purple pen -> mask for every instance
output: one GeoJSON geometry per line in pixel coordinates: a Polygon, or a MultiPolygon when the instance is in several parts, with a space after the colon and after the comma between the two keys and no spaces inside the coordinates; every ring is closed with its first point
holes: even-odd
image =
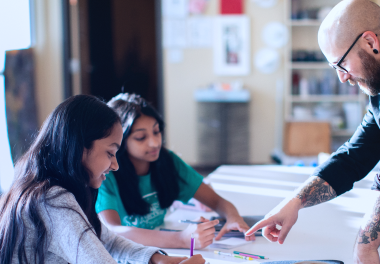
{"type": "Polygon", "coordinates": [[[191,234],[191,238],[190,253],[190,257],[194,256],[193,255],[194,247],[194,236],[195,235],[191,234]]]}

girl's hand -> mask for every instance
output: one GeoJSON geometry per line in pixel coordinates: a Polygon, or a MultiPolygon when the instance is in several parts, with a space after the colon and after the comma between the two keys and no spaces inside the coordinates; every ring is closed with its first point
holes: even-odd
{"type": "Polygon", "coordinates": [[[195,248],[193,249],[201,249],[206,247],[211,244],[212,244],[215,234],[215,228],[214,226],[218,224],[220,220],[216,220],[210,221],[202,217],[200,217],[201,218],[196,220],[204,223],[200,224],[191,224],[184,230],[180,232],[180,240],[183,248],[190,248],[191,238],[191,234],[193,234],[195,241],[195,248]]]}
{"type": "MultiPolygon", "coordinates": [[[[242,217],[238,215],[239,216],[231,217],[227,218],[227,220],[225,224],[215,239],[216,240],[217,240],[221,239],[224,234],[232,230],[238,230],[241,232],[246,233],[249,229],[249,227],[245,222],[242,217]]],[[[253,241],[255,240],[255,236],[253,235],[249,236],[245,236],[246,241],[253,241]]]]}
{"type": "Polygon", "coordinates": [[[181,263],[187,259],[187,257],[173,257],[165,255],[163,255],[159,253],[154,253],[156,254],[153,254],[149,262],[149,264],[177,264],[181,263]]]}
{"type": "Polygon", "coordinates": [[[203,259],[202,255],[198,254],[197,255],[193,255],[193,256],[180,262],[180,264],[203,264],[205,263],[205,259],[203,259]]]}
{"type": "Polygon", "coordinates": [[[203,264],[206,262],[200,254],[195,255],[190,258],[184,257],[178,257],[163,255],[159,253],[154,253],[156,254],[153,254],[149,262],[149,264],[203,264]]]}

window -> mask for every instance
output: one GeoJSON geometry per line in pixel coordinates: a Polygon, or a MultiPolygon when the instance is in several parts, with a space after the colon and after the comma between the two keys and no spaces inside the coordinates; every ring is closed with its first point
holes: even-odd
{"type": "Polygon", "coordinates": [[[29,0],[0,0],[0,82],[0,162],[0,186],[2,191],[8,190],[13,180],[13,164],[9,145],[7,128],[5,106],[5,92],[3,70],[4,72],[5,55],[5,51],[10,50],[30,48],[31,44],[30,9],[30,4],[29,0]]]}

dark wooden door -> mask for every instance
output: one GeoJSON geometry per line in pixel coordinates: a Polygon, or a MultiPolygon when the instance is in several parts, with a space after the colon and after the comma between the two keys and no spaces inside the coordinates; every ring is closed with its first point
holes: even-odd
{"type": "Polygon", "coordinates": [[[80,42],[81,80],[82,92],[98,96],[108,100],[122,91],[132,93],[137,93],[152,103],[163,114],[162,74],[161,58],[162,54],[161,43],[161,19],[160,14],[161,6],[160,1],[156,0],[78,0],[80,32],[79,36],[80,42]]]}

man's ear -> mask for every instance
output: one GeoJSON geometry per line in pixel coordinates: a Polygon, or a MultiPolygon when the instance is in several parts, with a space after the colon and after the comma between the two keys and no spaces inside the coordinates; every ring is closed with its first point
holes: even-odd
{"type": "MultiPolygon", "coordinates": [[[[370,31],[367,31],[363,33],[362,38],[366,39],[365,40],[365,49],[368,49],[367,53],[368,51],[373,52],[374,50],[379,51],[380,47],[379,45],[379,41],[376,34],[374,32],[370,31]]],[[[375,53],[377,54],[376,51],[375,53]]]]}

